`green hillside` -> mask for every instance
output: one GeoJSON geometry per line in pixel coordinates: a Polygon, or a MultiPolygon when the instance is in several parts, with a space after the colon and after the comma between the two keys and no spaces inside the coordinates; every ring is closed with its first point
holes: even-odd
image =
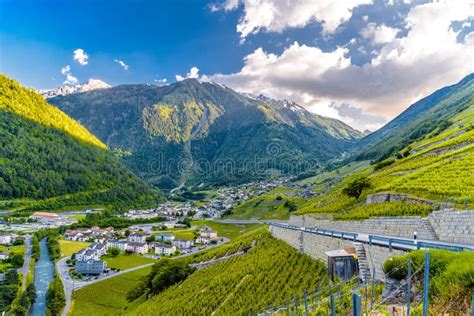
{"type": "Polygon", "coordinates": [[[189,79],[166,86],[142,85],[124,85],[106,89],[53,98],[49,101],[83,124],[114,151],[133,172],[157,187],[171,189],[183,184],[191,186],[201,184],[208,185],[250,181],[282,174],[296,174],[308,169],[312,169],[326,161],[339,158],[351,149],[361,134],[342,122],[312,114],[297,104],[260,97],[246,96],[221,85],[189,79]]]}
{"type": "MultiPolygon", "coordinates": [[[[113,278],[81,289],[74,294],[74,307],[71,315],[86,315],[88,311],[94,311],[95,315],[127,314],[136,315],[170,315],[179,314],[190,315],[198,313],[205,315],[234,315],[252,311],[257,312],[270,305],[276,305],[293,298],[296,294],[300,295],[306,289],[314,291],[320,283],[322,287],[328,283],[327,273],[322,262],[312,260],[308,256],[299,254],[296,250],[279,240],[273,238],[265,227],[246,234],[226,244],[214,249],[176,260],[184,264],[205,261],[233,254],[240,250],[247,249],[247,253],[230,258],[210,266],[194,271],[187,279],[155,295],[149,300],[145,300],[142,294],[137,300],[127,303],[125,291],[137,286],[138,282],[134,280],[127,282],[115,282],[113,278]],[[108,288],[110,292],[110,299],[103,300],[99,291],[108,288]]],[[[144,274],[138,271],[133,273],[137,276],[144,274]]],[[[127,274],[117,278],[128,279],[127,274]]],[[[144,293],[148,290],[142,286],[144,293]]],[[[158,280],[152,284],[159,284],[158,280]]]]}
{"type": "Polygon", "coordinates": [[[452,119],[458,113],[464,110],[474,99],[474,73],[463,79],[458,83],[454,85],[445,87],[422,99],[412,105],[383,127],[365,137],[358,143],[358,147],[363,149],[354,157],[358,160],[372,159],[379,161],[384,159],[394,154],[411,143],[434,131],[440,131],[448,126],[448,121],[452,119]]]}
{"type": "Polygon", "coordinates": [[[378,205],[363,205],[367,194],[379,192],[395,192],[442,202],[447,200],[461,208],[474,206],[474,178],[472,170],[474,170],[474,102],[470,100],[462,105],[463,110],[450,119],[446,128],[433,130],[414,142],[396,152],[390,157],[378,163],[363,169],[343,179],[317,198],[313,199],[296,212],[297,214],[312,213],[332,214],[335,219],[360,219],[373,216],[418,215],[425,215],[432,209],[411,203],[402,207],[399,203],[385,203],[378,205]],[[371,187],[364,190],[358,199],[343,194],[343,189],[360,176],[368,177],[371,187]]]}
{"type": "MultiPolygon", "coordinates": [[[[115,204],[126,201],[133,201],[139,203],[157,199],[156,194],[125,168],[107,151],[105,146],[82,126],[54,107],[46,103],[42,97],[31,90],[22,87],[15,81],[0,75],[0,200],[9,200],[21,198],[30,198],[25,207],[51,209],[58,207],[101,203],[106,204],[115,204]]],[[[2,203],[7,207],[16,203],[2,203]]]]}
{"type": "Polygon", "coordinates": [[[66,133],[75,138],[82,141],[103,148],[107,147],[85,128],[77,122],[53,106],[47,103],[44,98],[35,91],[31,89],[24,88],[17,82],[0,73],[0,110],[10,112],[46,127],[51,127],[66,133]]]}

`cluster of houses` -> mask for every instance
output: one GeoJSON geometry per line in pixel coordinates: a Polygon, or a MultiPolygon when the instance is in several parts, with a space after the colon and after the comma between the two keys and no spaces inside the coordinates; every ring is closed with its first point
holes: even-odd
{"type": "Polygon", "coordinates": [[[76,274],[89,275],[96,275],[101,274],[107,270],[106,262],[100,259],[105,255],[110,248],[116,248],[121,252],[131,253],[143,255],[150,253],[160,256],[170,256],[175,254],[179,251],[184,252],[191,252],[196,249],[194,243],[203,244],[217,243],[220,239],[216,231],[204,226],[199,229],[195,240],[190,240],[178,238],[171,234],[157,234],[153,236],[149,233],[142,233],[136,232],[132,233],[127,237],[120,235],[124,232],[114,232],[112,228],[101,229],[97,227],[90,228],[81,228],[73,230],[66,230],[65,235],[66,240],[83,241],[95,240],[89,247],[81,250],[74,255],[74,259],[76,260],[75,267],[76,274]],[[117,239],[117,236],[121,236],[125,238],[117,239]]]}
{"type": "MultiPolygon", "coordinates": [[[[183,203],[179,204],[165,203],[161,204],[156,208],[144,210],[129,210],[123,216],[129,219],[150,219],[158,217],[163,217],[167,218],[168,222],[175,222],[184,217],[191,217],[195,219],[212,218],[219,218],[228,210],[238,205],[255,196],[263,194],[279,186],[286,184],[290,180],[286,179],[254,182],[233,187],[225,187],[219,188],[215,197],[208,201],[204,201],[199,205],[195,205],[191,203],[183,203]]],[[[183,224],[176,223],[174,227],[178,227],[183,224]]]]}

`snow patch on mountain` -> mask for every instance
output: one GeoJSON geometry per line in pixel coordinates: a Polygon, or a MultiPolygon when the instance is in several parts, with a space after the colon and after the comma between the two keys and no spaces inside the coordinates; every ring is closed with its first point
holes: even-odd
{"type": "Polygon", "coordinates": [[[87,82],[75,85],[71,84],[66,84],[61,86],[54,89],[44,89],[39,91],[45,98],[49,98],[77,93],[86,92],[98,89],[106,89],[112,86],[98,79],[94,79],[90,78],[87,82]]]}

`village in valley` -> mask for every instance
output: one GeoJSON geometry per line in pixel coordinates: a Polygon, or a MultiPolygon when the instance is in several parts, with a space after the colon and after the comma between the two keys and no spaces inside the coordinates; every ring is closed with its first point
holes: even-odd
{"type": "Polygon", "coordinates": [[[149,258],[156,259],[167,256],[175,256],[187,254],[206,249],[212,246],[218,245],[227,240],[223,237],[219,237],[217,231],[207,226],[203,226],[196,230],[194,239],[177,238],[173,233],[149,233],[138,227],[134,226],[127,229],[115,230],[111,227],[103,229],[98,227],[70,229],[66,230],[64,234],[65,240],[81,242],[92,242],[89,246],[73,254],[68,262],[71,269],[74,273],[75,277],[92,276],[96,276],[110,272],[105,261],[100,258],[105,256],[112,257],[116,257],[120,255],[141,255],[149,258]]]}

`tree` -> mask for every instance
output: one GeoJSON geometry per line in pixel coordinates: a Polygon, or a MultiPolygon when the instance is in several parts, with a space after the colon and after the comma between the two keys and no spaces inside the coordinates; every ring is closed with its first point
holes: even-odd
{"type": "Polygon", "coordinates": [[[14,246],[21,245],[25,244],[25,241],[22,239],[21,238],[17,238],[13,243],[14,246]]]}
{"type": "Polygon", "coordinates": [[[185,218],[181,221],[179,223],[186,225],[187,227],[191,227],[191,219],[187,217],[185,218]]]}
{"type": "Polygon", "coordinates": [[[343,193],[351,197],[358,198],[359,198],[362,193],[363,190],[371,187],[371,185],[370,181],[367,177],[364,176],[357,178],[346,186],[343,190],[343,193]]]}
{"type": "Polygon", "coordinates": [[[17,271],[14,269],[10,269],[6,272],[5,276],[4,283],[10,285],[18,285],[19,283],[19,279],[17,271]]]}
{"type": "Polygon", "coordinates": [[[107,255],[110,257],[117,257],[120,253],[120,249],[116,247],[110,247],[107,251],[107,255]]]}
{"type": "Polygon", "coordinates": [[[27,295],[29,299],[32,304],[36,301],[37,296],[36,291],[34,284],[35,283],[31,283],[27,286],[26,291],[27,295]]]}
{"type": "Polygon", "coordinates": [[[9,259],[9,261],[11,264],[13,268],[19,268],[24,265],[24,260],[23,255],[16,253],[14,253],[9,259]]]}

